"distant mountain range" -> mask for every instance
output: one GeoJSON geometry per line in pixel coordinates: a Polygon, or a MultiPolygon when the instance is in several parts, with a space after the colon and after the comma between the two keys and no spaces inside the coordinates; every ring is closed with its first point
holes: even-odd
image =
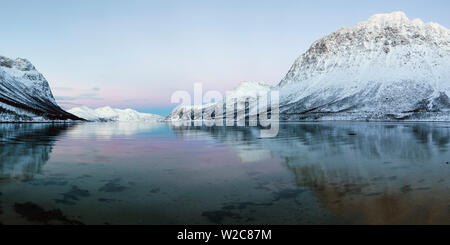
{"type": "MultiPolygon", "coordinates": [[[[285,120],[415,120],[446,121],[450,120],[450,31],[441,25],[434,23],[425,23],[418,19],[410,20],[402,11],[388,14],[378,14],[351,28],[342,28],[313,43],[311,47],[295,61],[288,73],[277,86],[269,89],[280,91],[280,119],[285,120]]],[[[183,120],[191,113],[192,107],[177,107],[169,116],[168,120],[183,120]]],[[[203,112],[208,113],[222,102],[203,106],[203,112]]]]}
{"type": "Polygon", "coordinates": [[[162,117],[157,115],[146,113],[141,113],[131,109],[114,109],[110,107],[105,107],[93,109],[86,107],[77,107],[69,110],[69,112],[79,117],[90,121],[105,122],[131,122],[135,121],[144,122],[155,122],[162,121],[165,119],[162,117]]]}
{"type": "Polygon", "coordinates": [[[58,106],[52,94],[49,84],[42,74],[38,72],[32,64],[27,60],[19,58],[14,60],[0,56],[0,122],[45,122],[81,120],[96,121],[142,121],[149,122],[160,121],[165,118],[155,115],[142,113],[129,109],[121,110],[108,107],[99,108],[94,110],[87,107],[79,107],[71,109],[67,112],[58,106]]]}
{"type": "MultiPolygon", "coordinates": [[[[311,47],[295,61],[290,70],[277,86],[272,87],[258,83],[246,82],[237,87],[233,93],[242,99],[238,103],[245,104],[244,96],[251,92],[276,90],[280,92],[280,119],[285,120],[407,120],[450,121],[450,30],[436,23],[425,23],[418,19],[410,20],[402,11],[388,14],[378,14],[351,28],[342,28],[313,43],[311,47]]],[[[47,81],[28,60],[18,58],[14,60],[0,56],[0,122],[41,122],[67,120],[115,121],[160,120],[159,116],[140,113],[132,110],[120,110],[107,107],[94,110],[85,107],[75,108],[67,112],[57,105],[47,81]]],[[[179,106],[168,116],[167,120],[192,120],[192,106],[179,106]]],[[[202,108],[199,113],[210,113],[216,106],[222,106],[224,102],[217,102],[198,106],[202,108]]]]}
{"type": "MultiPolygon", "coordinates": [[[[191,106],[179,106],[175,108],[167,118],[167,120],[172,121],[188,121],[197,118],[197,120],[202,118],[202,114],[207,115],[205,114],[211,115],[215,113],[217,107],[223,107],[223,100],[218,102],[201,105],[191,106]]],[[[250,99],[254,102],[256,102],[257,97],[259,92],[267,93],[271,91],[271,87],[267,85],[261,83],[255,82],[242,82],[230,93],[231,97],[236,98],[243,108],[245,108],[245,98],[250,99]]],[[[226,113],[226,110],[223,112],[226,113]]],[[[256,103],[252,104],[256,105],[256,103]]]]}

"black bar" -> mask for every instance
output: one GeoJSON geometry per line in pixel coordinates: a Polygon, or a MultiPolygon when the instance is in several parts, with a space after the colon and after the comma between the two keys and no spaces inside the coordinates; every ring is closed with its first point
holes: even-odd
{"type": "Polygon", "coordinates": [[[450,230],[449,226],[0,226],[0,238],[12,238],[16,241],[37,241],[41,240],[47,242],[54,241],[61,245],[70,242],[88,243],[110,241],[115,243],[136,244],[151,244],[156,241],[168,242],[206,244],[217,243],[274,243],[293,241],[298,241],[294,244],[312,244],[306,241],[323,242],[345,242],[363,244],[370,242],[389,243],[396,240],[400,242],[411,241],[417,242],[422,240],[428,243],[433,239],[444,237],[444,245],[450,230]],[[249,230],[253,231],[258,230],[270,232],[270,237],[249,239],[247,235],[249,230]],[[241,236],[237,235],[232,239],[223,239],[220,232],[225,231],[243,231],[241,236]],[[180,233],[187,234],[190,232],[199,234],[196,239],[180,238],[180,233]],[[211,236],[207,241],[200,236],[200,232],[210,232],[211,236]]]}

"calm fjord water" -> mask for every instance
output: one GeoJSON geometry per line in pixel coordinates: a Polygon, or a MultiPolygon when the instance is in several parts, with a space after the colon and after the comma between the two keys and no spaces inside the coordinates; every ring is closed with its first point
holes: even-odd
{"type": "Polygon", "coordinates": [[[280,132],[277,138],[259,139],[259,129],[247,127],[225,128],[174,127],[168,124],[118,123],[83,123],[70,125],[58,124],[0,124],[0,223],[5,224],[211,224],[450,224],[450,123],[405,123],[323,122],[319,123],[287,123],[280,125],[280,132]]]}

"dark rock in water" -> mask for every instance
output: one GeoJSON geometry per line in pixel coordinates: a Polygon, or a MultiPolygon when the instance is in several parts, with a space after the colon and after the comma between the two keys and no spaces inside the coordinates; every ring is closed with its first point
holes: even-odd
{"type": "Polygon", "coordinates": [[[74,201],[78,201],[81,197],[82,198],[90,196],[90,194],[88,190],[80,189],[80,188],[76,186],[72,186],[72,189],[64,193],[60,193],[63,197],[63,199],[54,199],[55,202],[58,203],[66,205],[74,205],[77,203],[74,201]]]}
{"type": "Polygon", "coordinates": [[[278,201],[282,199],[294,199],[298,196],[304,192],[306,191],[302,189],[285,189],[274,193],[275,197],[274,201],[278,201]]]}
{"type": "Polygon", "coordinates": [[[63,195],[65,199],[78,200],[83,197],[88,197],[90,194],[88,190],[81,189],[76,186],[72,186],[72,188],[71,190],[67,192],[62,194],[63,195]]]}
{"type": "Polygon", "coordinates": [[[412,189],[410,185],[406,185],[402,187],[401,190],[403,193],[407,193],[412,191],[412,189]]]}
{"type": "Polygon", "coordinates": [[[55,209],[47,211],[35,204],[30,202],[24,203],[15,203],[14,206],[15,212],[23,216],[28,220],[33,222],[37,222],[47,224],[52,221],[60,222],[60,223],[68,225],[82,225],[84,224],[76,220],[72,220],[63,215],[62,211],[58,209],[55,209]]]}
{"type": "Polygon", "coordinates": [[[107,203],[120,202],[120,200],[115,199],[103,198],[99,198],[98,201],[101,202],[107,203]]]}
{"type": "Polygon", "coordinates": [[[116,179],[111,180],[99,189],[99,191],[104,192],[121,192],[129,188],[118,183],[122,180],[118,178],[116,179]]]}

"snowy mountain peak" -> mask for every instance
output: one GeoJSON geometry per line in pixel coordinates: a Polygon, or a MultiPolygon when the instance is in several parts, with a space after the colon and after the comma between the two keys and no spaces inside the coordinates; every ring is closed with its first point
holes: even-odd
{"type": "Polygon", "coordinates": [[[329,114],[338,113],[352,115],[350,119],[362,114],[384,119],[389,115],[400,115],[404,118],[406,112],[411,111],[446,110],[450,109],[450,102],[448,98],[450,91],[450,31],[437,23],[425,23],[418,19],[411,20],[402,12],[396,12],[389,14],[379,14],[351,28],[342,28],[323,38],[313,43],[311,47],[295,61],[293,65],[278,87],[281,93],[284,114],[299,117],[299,113],[315,114],[319,118],[329,114]]]}
{"type": "Polygon", "coordinates": [[[16,69],[22,71],[28,71],[35,70],[35,68],[32,64],[31,62],[26,59],[20,58],[16,58],[15,60],[7,58],[7,57],[0,56],[0,66],[8,68],[16,69]]]}
{"type": "Polygon", "coordinates": [[[47,80],[45,78],[42,74],[37,71],[31,62],[26,59],[21,58],[17,58],[13,60],[6,57],[0,56],[0,71],[7,73],[7,76],[10,77],[25,88],[26,92],[33,95],[38,97],[41,96],[45,97],[45,99],[49,100],[53,103],[56,103],[47,80]]]}
{"type": "Polygon", "coordinates": [[[393,24],[402,24],[410,21],[409,19],[404,12],[400,11],[396,12],[383,14],[376,14],[369,18],[367,22],[366,23],[373,25],[383,26],[393,24]]]}
{"type": "Polygon", "coordinates": [[[356,25],[353,29],[358,28],[364,28],[369,30],[387,28],[387,27],[396,28],[400,30],[406,31],[411,28],[419,29],[423,32],[434,32],[438,33],[437,36],[441,32],[446,33],[450,33],[448,29],[436,23],[431,22],[429,23],[425,23],[420,19],[410,20],[404,12],[399,11],[397,12],[382,14],[377,14],[371,17],[366,21],[361,22],[356,25]]]}
{"type": "MultiPolygon", "coordinates": [[[[285,78],[281,81],[280,85],[285,85],[292,82],[304,80],[334,71],[340,68],[350,68],[375,65],[399,73],[397,67],[416,65],[422,69],[434,64],[442,58],[446,59],[450,50],[450,31],[436,23],[424,23],[419,20],[410,21],[403,12],[396,12],[391,14],[383,14],[375,15],[367,21],[362,22],[351,28],[342,28],[323,38],[313,43],[309,50],[297,59],[285,78]],[[422,66],[416,63],[421,62],[422,66]],[[425,57],[431,58],[429,61],[425,57]],[[415,64],[409,62],[413,60],[415,64]],[[363,63],[359,62],[360,58],[363,63]]],[[[374,67],[365,67],[365,70],[373,70],[374,67]]],[[[362,69],[357,74],[361,76],[362,69]]],[[[387,73],[383,71],[380,75],[387,73]]],[[[344,69],[350,71],[352,69],[344,69]]]]}
{"type": "Polygon", "coordinates": [[[15,122],[30,121],[42,121],[65,120],[69,119],[74,120],[79,120],[81,119],[64,111],[57,105],[50,88],[48,82],[43,75],[36,70],[32,63],[25,59],[20,58],[12,59],[0,56],[0,122],[15,121],[15,122]]]}

